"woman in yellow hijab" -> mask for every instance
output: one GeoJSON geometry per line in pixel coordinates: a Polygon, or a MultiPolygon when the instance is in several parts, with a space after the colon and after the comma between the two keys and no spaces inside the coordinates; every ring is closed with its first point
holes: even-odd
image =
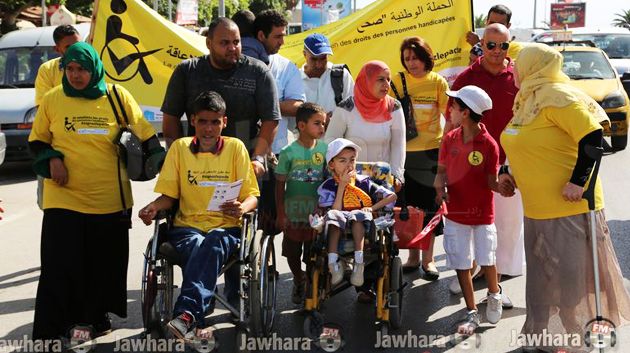
{"type": "MultiPolygon", "coordinates": [[[[588,203],[582,196],[595,161],[585,151],[587,145],[601,147],[603,137],[600,122],[607,119],[604,111],[589,97],[568,84],[569,79],[561,70],[563,62],[561,53],[546,45],[534,44],[523,49],[517,57],[515,71],[520,89],[513,106],[514,116],[501,135],[501,141],[511,165],[500,172],[503,186],[518,186],[522,194],[524,210],[525,248],[527,267],[526,292],[527,315],[522,334],[569,334],[568,347],[529,347],[533,348],[583,350],[585,326],[595,318],[594,283],[591,243],[588,228],[588,203]]],[[[596,228],[598,248],[603,317],[618,325],[630,320],[630,299],[622,281],[622,277],[605,220],[602,188],[598,177],[595,189],[596,228]]]]}

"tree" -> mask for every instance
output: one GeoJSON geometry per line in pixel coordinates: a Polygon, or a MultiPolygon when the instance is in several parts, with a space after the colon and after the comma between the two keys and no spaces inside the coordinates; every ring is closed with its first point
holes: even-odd
{"type": "Polygon", "coordinates": [[[477,28],[484,28],[486,25],[486,17],[484,14],[480,14],[482,15],[474,16],[474,27],[477,28]]]}
{"type": "Polygon", "coordinates": [[[284,14],[287,6],[287,1],[279,0],[251,0],[249,6],[249,10],[253,12],[256,15],[261,12],[268,9],[274,9],[284,14]]]}
{"type": "Polygon", "coordinates": [[[626,28],[630,30],[630,10],[622,10],[622,13],[618,14],[615,14],[616,18],[615,17],[612,23],[614,26],[619,27],[626,28]]]}

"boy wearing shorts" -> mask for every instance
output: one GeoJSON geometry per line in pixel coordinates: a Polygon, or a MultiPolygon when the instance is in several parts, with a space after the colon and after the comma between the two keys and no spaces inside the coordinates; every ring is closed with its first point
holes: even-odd
{"type": "Polygon", "coordinates": [[[344,271],[338,260],[338,247],[340,238],[349,226],[352,230],[352,235],[354,242],[354,266],[350,281],[353,286],[358,287],[362,286],[364,281],[364,264],[363,257],[364,237],[368,226],[372,219],[372,213],[388,205],[392,207],[396,200],[396,194],[384,187],[372,182],[368,176],[356,174],[356,158],[361,147],[346,139],[338,138],[328,144],[326,159],[332,177],[323,182],[318,190],[320,208],[328,209],[325,217],[325,221],[328,228],[328,265],[331,276],[331,285],[335,286],[343,280],[344,271]]]}
{"type": "Polygon", "coordinates": [[[277,213],[276,226],[283,232],[282,255],[286,257],[293,276],[292,302],[299,305],[304,300],[306,277],[301,265],[302,252],[306,258],[313,231],[309,224],[309,216],[317,207],[317,189],[324,179],[325,156],[327,148],[326,144],[319,139],[324,135],[326,117],[326,113],[322,107],[313,103],[305,103],[298,108],[296,115],[296,121],[299,134],[299,138],[291,144],[283,148],[279,155],[279,162],[275,171],[276,177],[276,205],[277,213]]]}
{"type": "Polygon", "coordinates": [[[485,270],[485,277],[488,284],[488,294],[486,312],[486,319],[494,325],[500,320],[502,313],[501,295],[496,272],[496,229],[494,225],[494,213],[493,190],[499,192],[497,179],[499,151],[497,144],[480,121],[483,112],[492,108],[492,101],[485,91],[475,86],[466,86],[457,91],[446,91],[447,95],[454,98],[450,111],[453,124],[458,127],[444,136],[439,153],[438,169],[434,185],[437,193],[436,201],[439,205],[445,199],[449,211],[444,224],[444,246],[446,253],[448,267],[456,270],[459,283],[462,289],[468,312],[464,320],[458,327],[458,333],[470,335],[474,333],[480,322],[474,295],[471,273],[473,259],[485,270]]]}

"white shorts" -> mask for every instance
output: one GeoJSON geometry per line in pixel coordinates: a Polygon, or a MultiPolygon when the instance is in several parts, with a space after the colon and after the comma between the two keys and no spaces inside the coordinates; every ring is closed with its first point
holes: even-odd
{"type": "Polygon", "coordinates": [[[456,270],[462,270],[471,269],[473,260],[476,260],[480,266],[492,266],[496,264],[497,231],[494,224],[484,225],[464,225],[445,218],[444,221],[444,235],[443,244],[445,249],[447,262],[446,263],[449,268],[456,270]]]}

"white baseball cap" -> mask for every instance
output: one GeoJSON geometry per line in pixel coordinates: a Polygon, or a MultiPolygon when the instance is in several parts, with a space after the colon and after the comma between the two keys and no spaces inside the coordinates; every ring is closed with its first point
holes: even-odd
{"type": "Polygon", "coordinates": [[[341,152],[344,148],[353,148],[358,154],[361,150],[360,147],[351,141],[343,138],[337,138],[329,143],[327,149],[326,158],[326,162],[328,163],[341,152]]]}
{"type": "Polygon", "coordinates": [[[446,91],[446,94],[451,97],[460,99],[473,111],[477,114],[482,115],[483,112],[493,108],[492,100],[484,90],[476,86],[472,85],[462,87],[459,91],[446,91]]]}

